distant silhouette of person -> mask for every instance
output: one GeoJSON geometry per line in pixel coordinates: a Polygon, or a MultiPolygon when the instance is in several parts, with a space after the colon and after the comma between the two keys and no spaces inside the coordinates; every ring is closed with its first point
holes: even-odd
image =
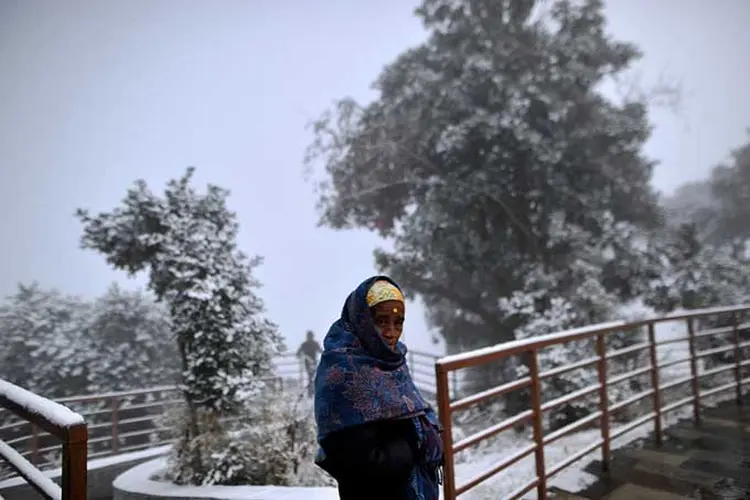
{"type": "Polygon", "coordinates": [[[304,362],[305,370],[307,374],[307,388],[308,396],[311,397],[314,395],[314,384],[313,382],[318,362],[318,357],[322,350],[321,345],[315,340],[313,331],[308,331],[307,334],[306,339],[300,346],[297,352],[297,357],[301,358],[304,362]]]}

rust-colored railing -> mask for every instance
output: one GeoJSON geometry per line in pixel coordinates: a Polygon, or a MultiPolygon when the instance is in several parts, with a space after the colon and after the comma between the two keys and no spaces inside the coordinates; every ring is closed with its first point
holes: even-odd
{"type": "MultiPolygon", "coordinates": [[[[88,458],[98,458],[167,445],[172,442],[172,433],[163,417],[168,410],[181,404],[183,400],[177,386],[170,385],[132,390],[75,396],[56,399],[57,403],[68,405],[88,421],[88,458]]],[[[52,434],[44,427],[26,420],[0,420],[0,438],[34,465],[41,468],[58,466],[60,461],[59,448],[52,434]]],[[[270,389],[303,388],[308,381],[302,363],[294,354],[284,354],[274,360],[275,372],[264,380],[270,389]]],[[[416,383],[429,400],[436,394],[434,372],[434,366],[437,356],[415,351],[409,351],[407,360],[416,383]]],[[[0,482],[16,475],[14,471],[0,469],[0,482]]]]}
{"type": "Polygon", "coordinates": [[[443,437],[445,449],[444,500],[451,500],[528,457],[534,456],[536,477],[509,494],[506,498],[517,499],[536,489],[538,499],[547,499],[548,479],[601,447],[602,469],[606,472],[609,466],[612,440],[646,423],[653,422],[657,445],[662,443],[664,414],[692,403],[694,420],[699,421],[701,404],[705,399],[733,389],[739,403],[743,393],[743,385],[750,382],[750,378],[743,378],[743,368],[749,365],[750,361],[743,359],[750,342],[743,342],[741,332],[750,328],[750,324],[741,323],[744,315],[750,311],[750,305],[698,310],[629,323],[612,322],[509,343],[442,358],[435,365],[439,415],[445,431],[443,437]],[[532,427],[532,442],[500,463],[462,484],[456,485],[455,454],[529,421],[532,427]],[[451,397],[449,375],[461,369],[481,366],[488,363],[501,361],[521,355],[529,375],[457,400],[451,397]],[[456,413],[519,390],[527,391],[531,407],[454,443],[452,428],[456,413]],[[570,455],[561,462],[548,467],[545,461],[545,446],[593,424],[598,424],[601,437],[578,452],[570,455]],[[550,401],[543,401],[542,383],[564,374],[594,366],[598,375],[598,383],[550,401]],[[540,366],[539,350],[586,339],[595,340],[595,350],[590,357],[566,366],[556,366],[546,370],[540,366]],[[598,397],[598,410],[563,427],[547,433],[544,424],[544,414],[587,396],[598,397]],[[611,404],[609,390],[612,386],[648,376],[650,388],[624,400],[611,404]],[[608,362],[616,357],[648,353],[648,361],[630,372],[614,375],[609,373],[608,362]],[[614,429],[611,428],[611,415],[631,405],[646,401],[651,412],[614,429]],[[686,358],[660,363],[657,353],[657,346],[687,341],[690,353],[686,358]],[[655,324],[674,321],[687,322],[687,336],[659,341],[655,334],[655,324]],[[616,332],[639,332],[643,335],[642,342],[614,351],[607,351],[607,339],[616,332]],[[690,363],[690,375],[660,384],[660,370],[681,363],[690,363]],[[700,371],[699,360],[724,353],[733,353],[733,362],[700,371]],[[730,382],[702,390],[701,383],[704,377],[725,374],[730,371],[735,372],[730,382]],[[730,326],[697,331],[697,321],[718,317],[731,319],[730,326]],[[702,340],[711,340],[726,334],[732,335],[727,345],[698,351],[702,340]],[[689,395],[682,397],[675,389],[690,383],[689,395]],[[663,405],[667,391],[679,399],[663,405]]]}
{"type": "Polygon", "coordinates": [[[85,500],[87,496],[87,427],[82,417],[71,412],[68,408],[29,392],[0,379],[0,407],[12,412],[34,427],[42,429],[62,442],[62,470],[61,485],[56,484],[7,443],[0,440],[0,455],[21,476],[46,499],[63,500],[85,500]]]}

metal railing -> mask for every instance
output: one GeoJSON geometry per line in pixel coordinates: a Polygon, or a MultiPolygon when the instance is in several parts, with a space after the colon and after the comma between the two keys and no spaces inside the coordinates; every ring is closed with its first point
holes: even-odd
{"type": "Polygon", "coordinates": [[[664,415],[691,403],[693,418],[700,422],[702,401],[733,389],[739,403],[743,393],[743,385],[750,382],[750,378],[743,378],[743,368],[750,365],[750,361],[744,359],[744,353],[750,342],[743,342],[741,332],[750,328],[750,324],[741,324],[743,315],[750,311],[750,305],[697,310],[629,323],[612,322],[504,344],[438,359],[436,366],[438,412],[444,428],[443,438],[445,450],[444,499],[451,500],[528,457],[534,456],[536,477],[509,494],[506,498],[517,499],[536,489],[538,499],[546,499],[548,479],[600,448],[603,472],[609,471],[611,440],[653,421],[656,444],[662,443],[664,415]],[[532,423],[532,443],[464,484],[456,485],[455,454],[524,423],[532,423]],[[463,368],[476,367],[518,356],[523,356],[528,375],[470,396],[453,401],[449,375],[463,368]],[[456,413],[519,390],[527,391],[530,407],[456,442],[453,438],[453,421],[456,413]],[[548,468],[545,459],[545,447],[592,424],[598,424],[601,438],[572,455],[548,468]],[[542,383],[566,373],[594,366],[599,382],[550,401],[543,401],[542,383]],[[544,349],[582,340],[596,341],[593,355],[573,364],[541,370],[539,352],[544,349]],[[598,399],[598,410],[551,432],[546,432],[544,421],[545,414],[582,398],[592,396],[598,399]],[[610,387],[639,378],[648,377],[650,388],[616,403],[610,404],[610,387]],[[615,375],[609,373],[608,360],[638,353],[648,353],[648,362],[632,371],[615,375]],[[611,429],[611,415],[629,406],[647,401],[652,411],[615,429],[611,429]],[[607,352],[606,340],[616,332],[644,331],[645,341],[617,350],[607,352]],[[658,341],[655,334],[655,324],[685,320],[688,336],[658,341]],[[660,363],[656,347],[686,341],[690,352],[686,358],[660,363]],[[681,363],[689,363],[690,375],[660,384],[660,370],[681,363]],[[699,370],[699,360],[723,353],[733,353],[733,361],[715,368],[699,370]],[[701,384],[702,378],[730,372],[735,372],[730,382],[702,391],[701,384]],[[730,326],[697,331],[696,322],[715,317],[729,319],[730,326]],[[726,334],[733,335],[726,345],[699,351],[701,340],[710,340],[726,334]],[[689,394],[664,405],[665,390],[675,394],[675,388],[690,383],[689,394]]]}
{"type": "Polygon", "coordinates": [[[87,425],[81,417],[71,413],[69,409],[59,404],[24,390],[3,380],[2,386],[9,391],[0,391],[0,407],[13,413],[27,422],[33,427],[42,429],[62,442],[62,455],[61,466],[62,470],[61,485],[55,483],[6,442],[0,440],[0,456],[30,485],[46,499],[63,500],[84,500],[87,496],[87,425]],[[69,422],[61,421],[59,415],[76,417],[69,422]]]}
{"type": "MultiPolygon", "coordinates": [[[[88,458],[99,458],[166,445],[172,443],[172,434],[163,417],[167,411],[183,403],[182,395],[176,386],[168,385],[132,390],[74,396],[56,399],[55,401],[70,407],[84,417],[88,423],[88,458]]],[[[38,468],[58,467],[62,458],[52,432],[31,420],[0,420],[0,438],[38,468]]],[[[308,380],[301,361],[292,353],[279,356],[274,360],[275,372],[264,379],[270,390],[278,391],[293,388],[303,390],[308,380]]],[[[438,357],[417,351],[409,351],[407,360],[416,383],[428,399],[433,399],[436,392],[434,373],[434,364],[438,357]]],[[[0,482],[15,476],[15,471],[0,469],[0,482]]]]}

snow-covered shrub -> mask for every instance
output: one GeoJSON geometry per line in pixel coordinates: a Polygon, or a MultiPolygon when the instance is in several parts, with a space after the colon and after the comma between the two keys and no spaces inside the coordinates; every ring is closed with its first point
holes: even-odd
{"type": "MultiPolygon", "coordinates": [[[[164,478],[179,484],[224,485],[322,486],[335,484],[332,478],[313,463],[316,447],[316,430],[311,406],[307,398],[287,393],[268,392],[252,398],[244,412],[236,417],[217,419],[214,413],[199,411],[199,417],[204,420],[198,425],[204,432],[189,441],[179,438],[170,458],[170,466],[164,478]]],[[[182,407],[166,413],[163,419],[163,425],[178,430],[184,428],[191,414],[182,407]]]]}
{"type": "MultiPolygon", "coordinates": [[[[663,271],[659,276],[650,282],[650,288],[644,298],[644,302],[660,312],[668,312],[677,309],[692,309],[739,304],[750,302],[750,263],[737,253],[731,245],[711,245],[703,242],[695,225],[685,224],[664,239],[661,256],[663,271]]],[[[731,326],[733,321],[732,315],[717,315],[696,320],[696,331],[712,328],[731,326]]],[[[697,344],[698,351],[721,347],[733,341],[732,333],[699,338],[697,344]]],[[[734,352],[730,350],[704,358],[707,367],[734,361],[734,352]]],[[[747,331],[741,331],[744,340],[749,337],[747,331]]]]}
{"type": "Polygon", "coordinates": [[[144,293],[125,291],[114,285],[102,296],[90,302],[65,295],[55,290],[44,290],[34,284],[29,286],[20,285],[16,293],[5,298],[0,304],[0,330],[5,348],[0,353],[0,377],[47,397],[62,397],[74,395],[106,392],[175,383],[179,359],[171,335],[169,320],[165,310],[144,293]]]}
{"type": "Polygon", "coordinates": [[[56,290],[43,290],[36,283],[29,286],[19,285],[17,292],[5,298],[0,305],[0,331],[3,347],[0,351],[0,377],[46,397],[61,397],[87,391],[88,369],[87,363],[92,355],[86,335],[86,323],[89,305],[75,297],[66,296],[56,290]]]}

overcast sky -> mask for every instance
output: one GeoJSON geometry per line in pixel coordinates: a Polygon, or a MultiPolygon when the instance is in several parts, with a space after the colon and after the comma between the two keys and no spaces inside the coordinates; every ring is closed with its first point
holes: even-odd
{"type": "MultiPolygon", "coordinates": [[[[309,327],[322,336],[352,288],[374,272],[372,250],[383,242],[363,231],[336,232],[317,227],[312,186],[303,179],[302,155],[311,137],[304,126],[335,99],[349,95],[362,100],[372,98],[369,86],[385,63],[426,36],[418,20],[412,16],[414,0],[129,0],[0,0],[0,295],[12,292],[18,282],[38,281],[42,285],[85,296],[100,295],[113,280],[134,288],[146,284],[110,270],[100,255],[78,249],[81,226],[72,215],[77,206],[106,211],[116,205],[134,180],[141,177],[159,192],[167,179],[181,175],[188,164],[197,166],[196,181],[210,182],[232,189],[231,207],[238,212],[242,228],[240,248],[267,259],[258,272],[269,314],[294,347],[309,327]]],[[[661,162],[654,175],[655,186],[667,193],[684,181],[701,178],[734,147],[743,142],[750,119],[750,30],[750,0],[609,0],[609,25],[616,36],[638,43],[647,55],[639,67],[645,85],[655,85],[661,77],[683,84],[682,112],[654,111],[655,130],[647,152],[661,162]]],[[[432,349],[420,310],[411,307],[405,338],[416,349],[432,349]]]]}

